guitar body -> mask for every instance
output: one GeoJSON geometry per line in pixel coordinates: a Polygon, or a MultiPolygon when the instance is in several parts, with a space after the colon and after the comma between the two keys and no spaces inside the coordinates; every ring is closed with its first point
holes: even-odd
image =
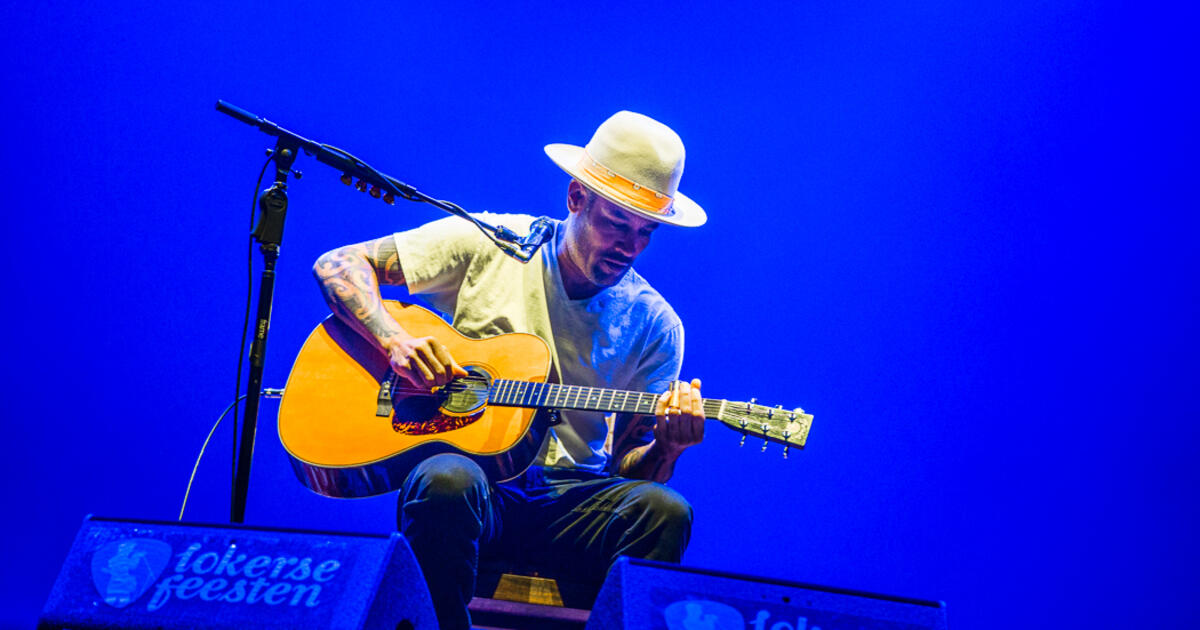
{"type": "MultiPolygon", "coordinates": [[[[459,453],[474,459],[492,479],[502,480],[521,474],[535,459],[548,426],[546,415],[529,408],[462,404],[384,385],[394,380],[386,356],[339,319],[331,316],[313,331],[301,349],[289,377],[279,410],[278,433],[301,483],[321,495],[344,498],[376,495],[399,489],[409,472],[425,458],[441,453],[459,453]]],[[[550,368],[550,351],[544,341],[532,334],[512,333],[481,340],[468,339],[430,311],[414,305],[385,300],[385,307],[414,337],[433,336],[446,346],[453,357],[477,379],[509,379],[545,384],[550,368]]]]}

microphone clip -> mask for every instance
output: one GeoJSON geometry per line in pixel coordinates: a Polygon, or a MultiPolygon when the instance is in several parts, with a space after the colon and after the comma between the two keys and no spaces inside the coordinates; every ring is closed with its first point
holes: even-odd
{"type": "Polygon", "coordinates": [[[538,218],[531,223],[529,232],[526,236],[518,238],[512,231],[501,225],[496,230],[496,235],[502,242],[502,249],[505,253],[523,263],[529,262],[538,249],[554,235],[554,223],[548,218],[543,216],[538,218]]]}

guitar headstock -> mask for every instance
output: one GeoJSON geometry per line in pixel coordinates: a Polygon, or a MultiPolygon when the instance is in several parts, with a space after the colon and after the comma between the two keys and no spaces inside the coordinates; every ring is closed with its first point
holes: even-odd
{"type": "Polygon", "coordinates": [[[746,435],[753,435],[764,439],[763,451],[769,441],[784,445],[785,458],[789,447],[805,447],[813,416],[804,412],[801,408],[786,410],[781,407],[770,407],[757,404],[752,398],[750,402],[722,401],[715,418],[727,426],[743,434],[742,442],[744,446],[746,435]]]}

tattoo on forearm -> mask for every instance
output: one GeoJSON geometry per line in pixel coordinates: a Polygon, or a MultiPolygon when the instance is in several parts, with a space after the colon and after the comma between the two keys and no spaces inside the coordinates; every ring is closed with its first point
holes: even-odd
{"type": "Polygon", "coordinates": [[[621,429],[619,434],[614,436],[615,452],[620,453],[629,448],[630,444],[642,443],[649,440],[656,422],[654,415],[634,415],[630,418],[628,414],[622,414],[615,425],[621,429]]]}
{"type": "Polygon", "coordinates": [[[391,285],[403,285],[405,281],[400,265],[399,255],[394,242],[391,238],[384,238],[374,241],[374,250],[369,260],[373,262],[377,278],[380,283],[391,285]]]}
{"type": "Polygon", "coordinates": [[[640,454],[638,450],[635,449],[630,451],[624,455],[618,468],[618,473],[627,476],[629,476],[640,458],[640,454]]]}
{"type": "Polygon", "coordinates": [[[402,278],[394,245],[376,247],[376,254],[383,254],[385,258],[370,256],[365,246],[361,244],[339,248],[320,257],[314,267],[314,273],[332,310],[347,321],[356,320],[365,331],[378,340],[383,341],[401,333],[384,309],[379,293],[378,276],[385,276],[385,281],[402,278]],[[375,270],[369,261],[376,261],[375,270]]]}
{"type": "Polygon", "coordinates": [[[642,479],[664,483],[668,481],[673,474],[674,464],[674,459],[663,456],[648,445],[633,449],[624,455],[618,468],[618,474],[629,478],[642,479]]]}

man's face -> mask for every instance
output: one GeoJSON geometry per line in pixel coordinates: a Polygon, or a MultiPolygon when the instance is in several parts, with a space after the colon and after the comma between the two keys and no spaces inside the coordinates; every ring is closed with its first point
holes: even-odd
{"type": "Polygon", "coordinates": [[[634,261],[649,243],[651,235],[659,224],[623,209],[617,205],[573,181],[569,194],[569,202],[572,206],[572,220],[574,224],[568,230],[566,248],[570,260],[590,283],[601,288],[615,285],[632,265],[634,261]]]}

